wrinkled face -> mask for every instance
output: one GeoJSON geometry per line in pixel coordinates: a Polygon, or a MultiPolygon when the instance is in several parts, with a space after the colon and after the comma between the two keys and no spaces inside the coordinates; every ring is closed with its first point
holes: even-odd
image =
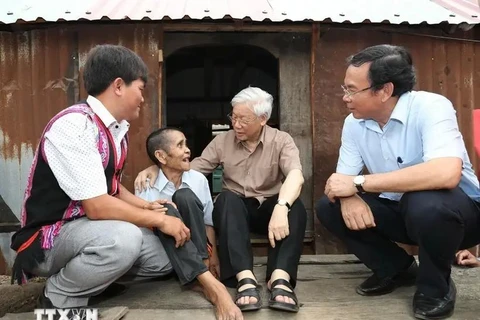
{"type": "Polygon", "coordinates": [[[190,163],[189,161],[191,153],[189,148],[187,147],[186,138],[183,133],[179,131],[174,130],[168,132],[169,141],[170,141],[168,150],[166,152],[158,150],[155,154],[162,165],[163,170],[167,168],[171,170],[184,172],[190,170],[190,163]]]}
{"type": "Polygon", "coordinates": [[[267,122],[265,116],[259,117],[255,114],[252,108],[245,104],[236,104],[233,108],[230,118],[231,119],[233,128],[235,132],[236,138],[241,141],[253,140],[259,135],[263,127],[267,122]]]}
{"type": "Polygon", "coordinates": [[[122,118],[128,121],[134,120],[138,118],[140,114],[140,108],[144,101],[143,94],[145,84],[142,79],[138,79],[127,85],[121,79],[121,82],[117,88],[116,92],[120,99],[122,108],[121,112],[122,114],[122,118]]]}
{"type": "Polygon", "coordinates": [[[343,100],[349,110],[356,119],[366,119],[375,118],[381,110],[382,106],[382,101],[381,96],[378,91],[374,92],[372,91],[368,77],[369,67],[370,69],[370,63],[366,63],[358,67],[351,65],[347,68],[343,87],[344,93],[343,100]]]}

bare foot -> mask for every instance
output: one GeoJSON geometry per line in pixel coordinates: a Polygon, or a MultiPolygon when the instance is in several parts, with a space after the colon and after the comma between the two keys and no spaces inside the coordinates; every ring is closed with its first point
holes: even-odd
{"type": "Polygon", "coordinates": [[[217,320],[244,320],[243,315],[239,308],[233,301],[229,293],[224,285],[220,282],[209,272],[206,272],[201,275],[197,277],[203,287],[203,291],[205,296],[215,307],[215,312],[217,320]]]}
{"type": "MultiPolygon", "coordinates": [[[[244,320],[243,315],[239,308],[233,301],[225,287],[224,289],[225,293],[219,293],[217,303],[212,302],[216,307],[216,315],[217,319],[222,320],[244,320]]],[[[219,290],[222,291],[224,290],[219,290]]]]}

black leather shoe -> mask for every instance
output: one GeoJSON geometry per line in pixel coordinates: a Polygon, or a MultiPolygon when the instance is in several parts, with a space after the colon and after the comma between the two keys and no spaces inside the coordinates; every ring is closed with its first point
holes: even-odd
{"type": "Polygon", "coordinates": [[[415,282],[418,270],[418,266],[415,259],[410,266],[405,270],[400,272],[396,275],[391,277],[379,278],[375,274],[370,277],[361,284],[356,288],[356,292],[361,295],[366,296],[377,296],[387,294],[393,292],[397,288],[402,286],[406,286],[413,285],[415,282]]]}
{"type": "MultiPolygon", "coordinates": [[[[68,310],[67,314],[63,315],[63,318],[59,311],[57,311],[53,316],[53,320],[57,320],[64,319],[66,315],[67,319],[72,319],[85,320],[86,318],[86,314],[81,312],[79,312],[79,309],[87,308],[86,306],[84,307],[70,308],[62,309],[64,310],[68,310]]],[[[45,287],[37,300],[36,304],[36,308],[39,309],[61,309],[56,307],[55,307],[51,301],[45,294],[45,287]]],[[[43,317],[44,318],[47,316],[43,317]]]]}
{"type": "Polygon", "coordinates": [[[108,286],[104,291],[98,295],[104,298],[110,298],[124,294],[127,290],[127,288],[125,285],[118,283],[113,282],[113,283],[108,286]]]}
{"type": "Polygon", "coordinates": [[[36,302],[36,308],[43,309],[52,309],[56,308],[52,303],[50,299],[45,295],[45,288],[44,288],[38,298],[36,302]]]}
{"type": "Polygon", "coordinates": [[[413,301],[413,310],[415,318],[420,319],[444,319],[449,317],[453,314],[455,305],[456,297],[456,288],[453,279],[450,278],[449,283],[450,281],[449,292],[442,298],[435,298],[429,297],[417,291],[414,296],[413,301]]]}

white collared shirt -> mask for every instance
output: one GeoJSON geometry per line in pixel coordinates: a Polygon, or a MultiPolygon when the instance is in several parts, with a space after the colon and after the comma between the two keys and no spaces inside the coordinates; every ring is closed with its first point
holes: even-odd
{"type": "MultiPolygon", "coordinates": [[[[204,217],[204,221],[205,225],[213,226],[212,214],[213,210],[213,203],[207,178],[201,173],[194,170],[190,170],[183,173],[182,177],[182,181],[179,189],[186,188],[190,188],[199,199],[203,205],[204,217]]],[[[167,179],[163,172],[159,169],[158,177],[153,187],[150,187],[147,182],[147,189],[140,192],[136,191],[137,196],[147,201],[153,201],[161,199],[165,199],[172,202],[172,197],[176,190],[175,185],[167,179]]]]}
{"type": "MultiPolygon", "coordinates": [[[[365,165],[371,174],[390,172],[411,166],[437,158],[448,157],[456,157],[462,159],[463,163],[462,177],[459,186],[470,197],[475,200],[480,200],[480,193],[479,184],[468,155],[462,135],[459,130],[455,110],[451,102],[446,98],[438,94],[422,91],[412,91],[404,94],[400,97],[387,124],[382,128],[373,120],[355,119],[351,114],[346,118],[342,133],[342,141],[337,169],[337,173],[349,175],[356,175],[360,173],[365,165]]],[[[382,193],[382,197],[397,201],[401,199],[402,193],[382,193]]]]}
{"type": "MultiPolygon", "coordinates": [[[[107,183],[101,157],[97,149],[98,133],[98,128],[87,116],[81,113],[71,113],[63,116],[54,122],[49,131],[45,134],[44,149],[48,163],[62,190],[73,200],[83,200],[107,194],[107,183]]],[[[129,130],[129,124],[125,120],[118,123],[101,102],[95,98],[89,95],[87,102],[95,113],[110,131],[114,140],[117,154],[117,160],[120,160],[121,150],[121,141],[129,130]]]]}

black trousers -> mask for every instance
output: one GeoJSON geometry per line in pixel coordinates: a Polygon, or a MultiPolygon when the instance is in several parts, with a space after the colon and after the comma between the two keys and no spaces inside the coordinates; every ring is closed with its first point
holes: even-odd
{"type": "Polygon", "coordinates": [[[349,230],[346,226],[342,217],[339,202],[331,203],[325,195],[316,204],[316,213],[321,223],[330,231],[345,242],[350,252],[354,254],[369,268],[380,277],[390,276],[394,275],[411,263],[413,258],[393,242],[419,245],[419,272],[417,280],[417,290],[429,296],[436,297],[442,297],[448,292],[451,267],[454,261],[456,252],[460,249],[472,247],[480,242],[480,214],[479,203],[472,200],[458,187],[451,190],[422,191],[405,193],[399,202],[384,199],[372,194],[366,194],[360,195],[370,207],[374,216],[376,227],[358,231],[349,230]]]}
{"type": "MultiPolygon", "coordinates": [[[[266,199],[260,207],[258,200],[254,198],[244,198],[230,191],[223,191],[217,198],[214,205],[213,218],[214,225],[218,238],[221,281],[228,287],[233,287],[237,286],[236,274],[244,270],[253,270],[253,257],[250,239],[250,231],[268,236],[268,225],[279,195],[266,199]]],[[[306,210],[301,200],[297,199],[293,204],[288,216],[290,235],[281,241],[276,241],[275,248],[268,247],[268,258],[266,276],[266,281],[270,279],[272,272],[276,269],[281,269],[287,272],[291,278],[290,282],[295,288],[299,261],[302,250],[306,224],[306,210]]]]}
{"type": "Polygon", "coordinates": [[[157,229],[154,229],[155,234],[159,237],[169,258],[173,268],[177,275],[181,284],[184,285],[190,283],[199,275],[209,270],[203,262],[203,260],[208,258],[206,229],[205,231],[203,206],[201,202],[195,194],[189,188],[183,188],[176,191],[171,200],[177,205],[178,210],[171,205],[167,205],[168,210],[166,215],[174,216],[180,218],[190,230],[191,236],[191,240],[187,242],[182,246],[178,248],[175,247],[175,239],[171,236],[164,234],[157,229]]]}

